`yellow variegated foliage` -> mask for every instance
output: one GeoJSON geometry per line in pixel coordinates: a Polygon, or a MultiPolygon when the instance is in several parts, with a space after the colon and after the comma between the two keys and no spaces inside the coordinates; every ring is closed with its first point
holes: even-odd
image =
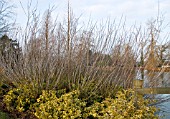
{"type": "Polygon", "coordinates": [[[35,110],[36,110],[35,114],[38,118],[43,119],[63,119],[61,118],[67,119],[71,119],[80,118],[82,117],[82,113],[83,109],[86,105],[87,104],[79,99],[78,100],[79,92],[80,91],[75,91],[68,93],[67,93],[63,95],[59,98],[58,98],[55,96],[56,92],[54,91],[44,91],[46,90],[42,91],[42,95],[37,99],[37,103],[35,105],[35,110]]]}
{"type": "Polygon", "coordinates": [[[86,113],[87,113],[92,116],[101,119],[156,119],[159,117],[155,115],[156,109],[154,106],[147,106],[149,105],[148,100],[144,99],[143,98],[143,97],[135,95],[135,92],[131,90],[124,90],[118,92],[115,99],[107,98],[103,101],[100,103],[98,103],[98,102],[87,108],[86,109],[86,113]]]}
{"type": "Polygon", "coordinates": [[[85,119],[89,118],[102,119],[156,119],[159,117],[155,115],[156,110],[157,111],[155,107],[151,106],[149,106],[149,100],[145,99],[141,96],[134,94],[136,93],[132,90],[127,90],[119,91],[116,95],[114,99],[112,98],[106,98],[101,102],[94,101],[95,103],[88,107],[87,108],[86,102],[80,99],[79,98],[80,92],[76,90],[68,93],[63,93],[66,91],[62,90],[58,91],[50,90],[43,90],[41,94],[41,96],[40,94],[36,100],[36,98],[34,92],[27,86],[22,86],[22,88],[15,88],[11,90],[5,95],[3,100],[6,105],[7,109],[10,111],[14,111],[15,109],[21,112],[29,110],[38,118],[41,119],[77,119],[81,118],[80,119],[84,118],[85,119]]]}
{"type": "Polygon", "coordinates": [[[32,107],[31,105],[35,103],[36,101],[36,95],[35,91],[32,90],[29,85],[24,85],[22,86],[18,87],[20,88],[15,88],[11,90],[4,96],[3,101],[6,105],[7,109],[10,111],[18,110],[20,112],[26,111],[30,109],[30,107],[32,107]]]}

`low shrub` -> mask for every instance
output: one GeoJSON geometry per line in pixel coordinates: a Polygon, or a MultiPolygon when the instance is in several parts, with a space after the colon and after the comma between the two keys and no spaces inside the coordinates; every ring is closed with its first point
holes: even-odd
{"type": "Polygon", "coordinates": [[[3,102],[5,103],[7,110],[11,111],[18,110],[16,111],[23,112],[29,110],[33,103],[34,104],[36,101],[37,95],[36,93],[30,85],[24,85],[22,86],[17,87],[19,88],[14,88],[9,91],[5,96],[4,94],[3,102]]]}
{"type": "Polygon", "coordinates": [[[143,97],[135,95],[135,92],[131,90],[122,90],[124,91],[120,91],[116,94],[116,98],[114,99],[110,98],[106,98],[105,100],[100,103],[97,102],[91,106],[86,108],[86,113],[88,113],[88,116],[95,118],[104,119],[104,118],[107,119],[156,119],[159,117],[154,113],[158,110],[153,106],[149,106],[149,100],[145,99],[143,99],[143,97]]]}
{"type": "Polygon", "coordinates": [[[43,91],[42,95],[37,99],[36,108],[35,106],[36,112],[34,113],[38,118],[43,119],[48,119],[69,118],[67,119],[74,118],[83,118],[110,119],[142,119],[149,118],[156,119],[159,117],[154,113],[158,110],[153,106],[149,106],[149,100],[145,99],[144,100],[142,96],[137,96],[134,91],[130,90],[124,90],[120,91],[116,94],[115,99],[111,98],[107,98],[101,102],[101,103],[96,100],[92,106],[87,107],[86,102],[81,100],[77,97],[79,96],[79,91],[74,91],[63,95],[59,98],[55,97],[56,92],[54,91],[43,91]]]}
{"type": "Polygon", "coordinates": [[[0,98],[4,96],[2,95],[6,95],[8,91],[15,87],[15,85],[9,82],[6,82],[0,81],[0,98]]]}
{"type": "Polygon", "coordinates": [[[94,100],[92,104],[88,106],[88,101],[79,98],[80,96],[80,91],[76,90],[68,93],[67,94],[65,89],[60,90],[56,91],[52,90],[42,90],[41,94],[38,96],[34,95],[36,94],[31,89],[26,86],[23,86],[19,88],[15,88],[11,90],[5,95],[3,100],[6,105],[7,109],[10,111],[14,111],[16,110],[20,112],[31,111],[32,115],[33,115],[40,119],[57,119],[61,118],[68,119],[88,118],[103,119],[148,119],[156,119],[159,117],[154,113],[158,110],[153,106],[149,106],[150,102],[150,100],[144,99],[142,96],[136,95],[134,91],[130,89],[126,90],[118,91],[114,98],[103,98],[102,101],[94,100]]]}
{"type": "Polygon", "coordinates": [[[86,105],[86,103],[82,101],[78,98],[79,94],[79,91],[73,91],[69,93],[67,93],[63,95],[59,98],[56,97],[56,91],[44,91],[46,90],[42,91],[42,95],[37,99],[37,103],[35,105],[35,110],[36,110],[34,114],[39,118],[42,119],[55,119],[62,118],[71,119],[80,118],[82,117],[82,113],[86,105]]]}

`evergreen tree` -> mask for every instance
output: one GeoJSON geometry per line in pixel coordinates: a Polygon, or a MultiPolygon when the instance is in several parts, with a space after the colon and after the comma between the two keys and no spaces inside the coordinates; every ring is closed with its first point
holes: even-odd
{"type": "Polygon", "coordinates": [[[7,35],[3,35],[0,39],[0,53],[1,61],[3,61],[5,63],[10,64],[15,62],[16,63],[19,59],[20,54],[21,56],[21,48],[19,47],[19,43],[15,40],[10,39],[7,35]]]}

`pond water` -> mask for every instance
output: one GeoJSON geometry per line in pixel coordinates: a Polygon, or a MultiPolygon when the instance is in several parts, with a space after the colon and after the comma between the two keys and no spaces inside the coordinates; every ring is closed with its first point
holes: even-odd
{"type": "MultiPolygon", "coordinates": [[[[159,115],[162,116],[164,115],[165,116],[160,119],[170,119],[170,94],[160,94],[162,95],[157,95],[158,98],[167,99],[169,96],[169,100],[161,103],[158,105],[156,106],[161,109],[161,113],[160,111],[159,115]]],[[[161,72],[163,73],[159,72],[155,72],[154,80],[157,82],[158,82],[157,85],[157,87],[170,87],[170,72],[161,72]]],[[[144,72],[144,85],[142,85],[146,88],[148,88],[150,84],[148,80],[147,73],[146,69],[144,72]]],[[[136,78],[139,79],[141,79],[141,74],[140,70],[137,74],[136,78]]]]}
{"type": "MultiPolygon", "coordinates": [[[[162,104],[163,106],[162,107],[165,112],[162,112],[161,115],[165,115],[166,116],[161,119],[170,119],[170,101],[168,102],[166,102],[162,104]]],[[[161,110],[161,107],[160,108],[161,110]]]]}
{"type": "MultiPolygon", "coordinates": [[[[156,106],[159,106],[157,107],[161,109],[161,112],[159,114],[160,116],[164,116],[160,119],[170,119],[170,100],[166,101],[156,106]]],[[[170,94],[163,94],[162,97],[170,97],[170,94]]]]}

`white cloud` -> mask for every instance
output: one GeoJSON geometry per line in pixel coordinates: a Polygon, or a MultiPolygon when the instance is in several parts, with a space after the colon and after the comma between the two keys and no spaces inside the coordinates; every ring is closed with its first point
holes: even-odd
{"type": "MultiPolygon", "coordinates": [[[[144,22],[144,23],[149,19],[153,17],[156,17],[158,12],[158,1],[156,0],[70,0],[72,10],[74,11],[75,15],[75,16],[79,17],[82,13],[83,16],[82,16],[81,20],[87,21],[88,20],[90,15],[91,15],[91,19],[95,21],[99,21],[103,19],[107,19],[109,17],[112,19],[116,18],[120,18],[123,14],[125,16],[127,20],[127,24],[133,24],[135,21],[139,23],[144,22]]],[[[67,0],[38,0],[38,10],[42,13],[51,5],[52,7],[53,3],[57,7],[53,14],[53,16],[57,16],[57,15],[61,16],[61,20],[67,13],[67,0]]],[[[170,8],[170,0],[160,0],[160,12],[165,13],[165,17],[170,21],[170,12],[169,14],[170,8]]],[[[22,19],[24,14],[21,8],[18,8],[18,17],[20,17],[18,22],[25,22],[22,19]]],[[[19,4],[19,0],[14,0],[12,1],[16,2],[19,7],[21,7],[19,4]]],[[[28,0],[22,0],[23,3],[26,7],[26,4],[28,0]]],[[[35,0],[34,2],[34,6],[35,4],[35,0]]]]}

